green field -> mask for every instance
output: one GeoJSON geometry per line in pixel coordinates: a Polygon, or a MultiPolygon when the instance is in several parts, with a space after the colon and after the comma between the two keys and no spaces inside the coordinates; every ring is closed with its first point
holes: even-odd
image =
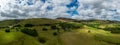
{"type": "Polygon", "coordinates": [[[78,21],[76,22],[72,21],[64,20],[64,22],[59,20],[48,19],[42,18],[43,19],[39,19],[35,18],[37,19],[32,19],[16,20],[11,20],[1,21],[0,24],[0,45],[120,45],[120,29],[119,31],[120,24],[119,22],[103,21],[98,20],[88,21],[78,21]]]}

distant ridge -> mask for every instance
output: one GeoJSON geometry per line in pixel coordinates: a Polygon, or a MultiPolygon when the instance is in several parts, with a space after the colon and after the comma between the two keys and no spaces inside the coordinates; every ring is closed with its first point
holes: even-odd
{"type": "Polygon", "coordinates": [[[43,18],[38,18],[24,19],[13,19],[0,21],[0,26],[5,26],[17,24],[23,24],[27,23],[38,24],[43,24],[48,23],[46,24],[58,22],[60,21],[63,22],[72,22],[85,23],[92,22],[103,23],[107,24],[108,23],[120,23],[120,21],[115,21],[111,20],[113,21],[109,20],[98,20],[94,19],[88,20],[80,20],[68,18],[67,18],[60,17],[55,19],[43,18]]]}
{"type": "Polygon", "coordinates": [[[63,21],[67,21],[80,22],[88,22],[97,21],[101,22],[114,23],[120,23],[120,21],[112,20],[104,20],[94,19],[84,20],[80,20],[68,18],[66,18],[60,17],[55,19],[63,21]]]}

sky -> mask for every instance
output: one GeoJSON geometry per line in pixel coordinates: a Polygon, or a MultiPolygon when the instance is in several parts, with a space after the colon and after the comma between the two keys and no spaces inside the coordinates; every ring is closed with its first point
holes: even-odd
{"type": "Polygon", "coordinates": [[[120,21],[120,0],[0,0],[0,20],[13,19],[21,19],[36,18],[49,18],[54,19],[59,17],[70,18],[80,20],[96,19],[105,20],[116,20],[120,21]]]}

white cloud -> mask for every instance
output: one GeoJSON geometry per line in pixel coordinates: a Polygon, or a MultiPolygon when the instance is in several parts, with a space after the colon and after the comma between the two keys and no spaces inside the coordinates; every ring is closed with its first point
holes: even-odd
{"type": "Polygon", "coordinates": [[[0,0],[0,7],[1,5],[0,10],[1,13],[0,14],[3,19],[3,17],[6,18],[12,18],[10,19],[15,18],[42,18],[40,17],[52,18],[63,17],[65,17],[63,16],[68,17],[70,16],[65,12],[69,9],[65,6],[71,2],[70,0],[47,0],[44,4],[42,1],[38,0],[34,0],[32,1],[33,5],[30,5],[26,4],[30,1],[28,0],[16,0],[18,1],[14,0],[8,0],[10,1],[6,0],[0,0]],[[50,10],[45,9],[49,6],[52,6],[53,8],[54,9],[50,10]],[[66,16],[67,14],[68,16],[66,16]]]}
{"type": "Polygon", "coordinates": [[[70,9],[67,8],[66,5],[70,4],[72,0],[46,0],[45,3],[39,0],[31,0],[33,1],[29,2],[33,4],[31,5],[26,4],[30,1],[28,0],[0,0],[0,18],[1,20],[8,19],[14,19],[29,18],[43,18],[41,17],[50,18],[54,18],[52,19],[59,17],[64,17],[76,19],[103,19],[116,20],[120,20],[120,19],[118,19],[120,16],[120,8],[119,4],[120,0],[78,0],[80,6],[77,8],[78,13],[79,13],[78,15],[74,15],[72,16],[68,13],[65,12],[72,10],[70,11],[75,10],[76,10],[76,7],[73,7],[70,9]],[[51,5],[50,9],[52,6],[52,9],[50,10],[47,9],[49,5],[50,7],[51,5]]]}
{"type": "MultiPolygon", "coordinates": [[[[110,20],[114,20],[115,19],[114,16],[116,16],[120,15],[120,10],[119,12],[120,8],[120,5],[119,7],[120,2],[119,4],[120,0],[77,0],[81,3],[79,3],[80,5],[78,9],[76,10],[78,11],[80,15],[79,14],[80,18],[81,19],[85,19],[83,18],[90,19],[101,19],[110,20]]],[[[120,19],[116,19],[116,20],[120,20],[120,19]]],[[[73,17],[75,17],[74,15],[73,17]]]]}

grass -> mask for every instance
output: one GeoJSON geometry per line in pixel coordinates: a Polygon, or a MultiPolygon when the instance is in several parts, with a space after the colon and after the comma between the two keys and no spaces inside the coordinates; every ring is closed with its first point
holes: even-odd
{"type": "MultiPolygon", "coordinates": [[[[60,35],[54,36],[53,33],[56,32],[57,32],[57,30],[53,30],[49,27],[51,26],[39,26],[27,27],[31,29],[36,29],[38,33],[39,36],[37,37],[33,37],[29,35],[25,34],[21,33],[23,32],[17,31],[15,30],[17,29],[9,29],[12,31],[7,33],[6,34],[5,29],[6,29],[8,28],[4,28],[0,30],[0,45],[119,45],[120,43],[120,34],[113,34],[108,31],[102,30],[103,29],[98,29],[94,27],[82,24],[82,23],[71,22],[67,22],[73,25],[82,27],[83,28],[76,29],[72,29],[72,31],[66,32],[65,32],[61,29],[59,30],[61,30],[59,34],[60,35]],[[44,43],[39,42],[38,38],[45,38],[46,40],[46,42],[44,43]],[[47,28],[47,31],[43,31],[42,28],[47,28]]],[[[51,24],[58,23],[59,21],[48,19],[44,19],[45,18],[41,19],[29,19],[23,20],[17,23],[18,24],[22,25],[23,27],[23,25],[28,23],[37,25],[42,24],[51,24]]],[[[0,22],[0,25],[10,25],[14,24],[14,21],[3,21],[6,23],[0,22]]],[[[108,25],[111,27],[112,27],[116,26],[112,24],[113,25],[105,24],[106,23],[102,24],[99,25],[103,25],[101,27],[105,25],[105,26],[108,25]]],[[[99,21],[94,21],[96,22],[90,22],[93,24],[97,24],[99,21]]],[[[102,21],[100,21],[100,22],[102,23],[102,21]]]]}
{"type": "Polygon", "coordinates": [[[72,31],[71,33],[67,33],[62,35],[63,37],[62,36],[62,40],[64,44],[65,45],[111,45],[109,44],[104,42],[100,42],[94,39],[93,35],[91,35],[84,33],[79,33],[79,34],[74,32],[74,34],[72,31]]]}
{"type": "Polygon", "coordinates": [[[8,44],[13,45],[43,45],[39,43],[35,38],[28,35],[25,35],[23,36],[16,41],[14,41],[8,44]]]}
{"type": "Polygon", "coordinates": [[[7,33],[3,31],[0,31],[0,45],[4,45],[16,40],[20,38],[22,37],[20,36],[24,35],[20,32],[13,32],[7,33]]]}
{"type": "Polygon", "coordinates": [[[56,35],[55,37],[53,34],[53,32],[56,32],[56,30],[52,30],[48,27],[47,26],[48,30],[46,31],[42,31],[42,28],[44,27],[40,26],[41,27],[38,26],[36,27],[32,27],[36,29],[39,35],[39,37],[43,37],[47,39],[47,42],[43,45],[59,45],[58,39],[56,35]]]}
{"type": "Polygon", "coordinates": [[[77,31],[69,32],[67,32],[61,35],[62,43],[63,41],[64,45],[117,45],[118,44],[119,45],[120,43],[120,34],[113,34],[107,31],[102,30],[90,27],[86,26],[86,28],[82,29],[78,29],[77,31]],[[88,30],[92,31],[88,33],[88,30]]]}
{"type": "Polygon", "coordinates": [[[33,18],[35,19],[27,19],[20,22],[18,24],[22,25],[27,24],[32,24],[36,25],[43,24],[51,24],[59,22],[59,21],[54,20],[50,19],[46,19],[42,18],[43,19],[39,19],[33,18]]]}

